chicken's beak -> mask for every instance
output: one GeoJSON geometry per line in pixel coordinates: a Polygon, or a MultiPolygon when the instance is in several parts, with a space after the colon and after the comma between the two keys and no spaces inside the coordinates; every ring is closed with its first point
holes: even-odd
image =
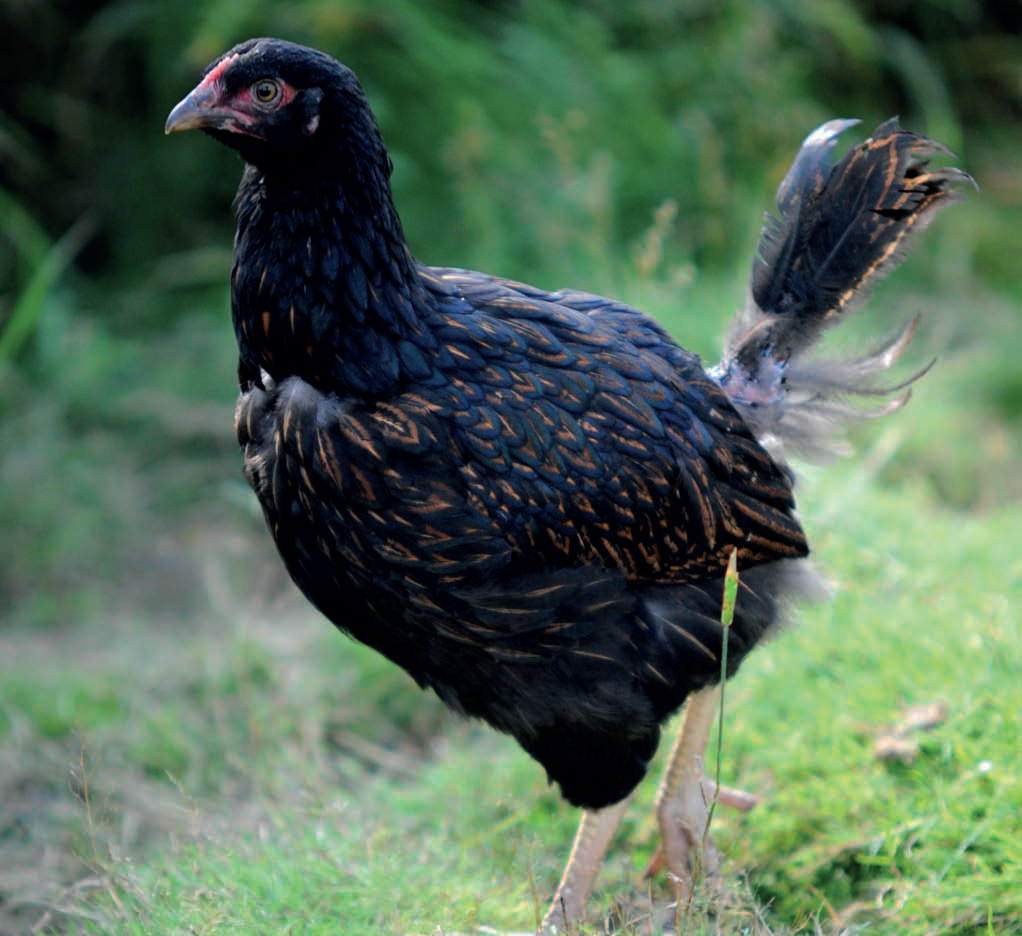
{"type": "Polygon", "coordinates": [[[240,113],[236,110],[222,105],[218,85],[204,81],[175,106],[168,116],[165,126],[165,134],[191,129],[220,129],[246,132],[249,121],[246,115],[240,113]]]}

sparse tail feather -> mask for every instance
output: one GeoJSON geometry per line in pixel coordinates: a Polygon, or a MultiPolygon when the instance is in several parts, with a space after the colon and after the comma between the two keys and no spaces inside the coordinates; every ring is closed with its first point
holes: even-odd
{"type": "Polygon", "coordinates": [[[713,372],[736,406],[764,439],[814,455],[833,450],[833,423],[889,411],[905,403],[908,386],[921,372],[896,386],[882,386],[877,378],[896,361],[910,341],[918,322],[910,322],[893,340],[875,352],[855,360],[808,360],[804,356],[826,327],[865,298],[873,284],[898,264],[915,238],[943,206],[955,199],[960,182],[975,184],[968,174],[954,167],[929,168],[929,158],[936,154],[953,155],[942,144],[903,129],[895,117],[878,127],[867,141],[850,148],[837,164],[830,163],[837,137],[858,120],[831,120],[809,135],[778,189],[776,199],[777,215],[768,214],[752,269],[748,301],[730,331],[722,364],[713,372]],[[847,402],[850,396],[890,397],[880,408],[864,409],[847,402]]]}

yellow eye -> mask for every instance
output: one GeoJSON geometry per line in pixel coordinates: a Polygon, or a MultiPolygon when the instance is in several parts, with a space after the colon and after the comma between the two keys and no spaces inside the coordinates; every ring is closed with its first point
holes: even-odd
{"type": "Polygon", "coordinates": [[[279,96],[280,92],[279,85],[275,81],[267,79],[263,79],[256,82],[252,87],[252,93],[256,101],[262,104],[268,104],[273,102],[279,96]]]}

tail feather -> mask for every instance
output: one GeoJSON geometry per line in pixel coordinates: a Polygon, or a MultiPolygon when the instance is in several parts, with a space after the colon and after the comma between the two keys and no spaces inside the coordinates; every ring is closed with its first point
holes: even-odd
{"type": "Polygon", "coordinates": [[[768,214],[752,270],[748,303],[730,331],[723,361],[714,373],[735,404],[761,434],[812,455],[833,448],[823,427],[897,408],[908,398],[904,392],[879,410],[856,407],[847,400],[856,396],[892,396],[921,374],[897,386],[882,386],[876,379],[905,351],[918,323],[911,322],[886,346],[857,360],[811,360],[804,356],[826,327],[865,298],[871,286],[900,262],[914,239],[944,206],[956,198],[960,183],[973,183],[970,175],[955,167],[929,168],[929,159],[936,154],[952,155],[943,145],[901,128],[897,119],[890,119],[832,166],[831,157],[838,135],[859,121],[833,119],[809,135],[777,191],[775,216],[768,214]]]}

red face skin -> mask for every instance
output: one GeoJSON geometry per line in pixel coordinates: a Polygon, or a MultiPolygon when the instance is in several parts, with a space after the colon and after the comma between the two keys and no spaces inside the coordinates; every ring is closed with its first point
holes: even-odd
{"type": "MultiPolygon", "coordinates": [[[[262,122],[267,115],[289,106],[297,93],[295,88],[278,78],[263,78],[230,94],[224,87],[223,76],[235,59],[229,56],[220,62],[205,77],[170,113],[165,128],[166,133],[193,128],[208,128],[237,133],[260,139],[266,139],[260,131],[262,122]]],[[[312,120],[306,130],[308,134],[315,133],[318,117],[312,120]]]]}

